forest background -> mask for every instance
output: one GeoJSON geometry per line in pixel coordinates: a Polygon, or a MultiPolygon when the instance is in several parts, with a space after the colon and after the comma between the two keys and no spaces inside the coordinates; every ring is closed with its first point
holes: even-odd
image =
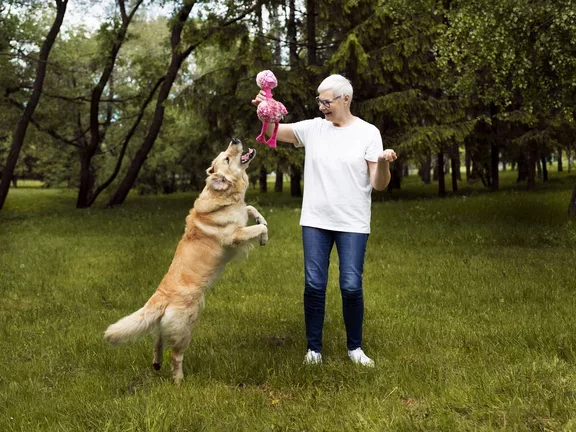
{"type": "MultiPolygon", "coordinates": [[[[333,72],[347,76],[354,85],[353,112],[380,128],[386,148],[394,148],[400,157],[394,165],[389,192],[402,188],[403,176],[416,171],[425,184],[438,179],[438,195],[457,190],[460,181],[479,182],[492,191],[499,190],[499,172],[505,169],[517,170],[517,181],[531,191],[547,179],[548,164],[553,161],[559,171],[573,169],[576,91],[576,6],[572,0],[539,1],[519,0],[382,0],[181,1],[147,0],[92,2],[9,0],[0,4],[0,209],[4,204],[11,186],[16,187],[21,179],[38,179],[44,187],[65,187],[77,190],[76,208],[121,205],[134,187],[140,195],[202,189],[206,167],[233,135],[259,150],[258,165],[251,168],[252,181],[265,193],[267,174],[277,173],[276,191],[283,189],[283,179],[289,177],[291,196],[301,196],[303,152],[285,146],[271,150],[253,141],[261,127],[250,102],[258,90],[254,77],[262,69],[271,69],[280,81],[273,94],[288,107],[287,123],[320,116],[314,99],[319,81],[333,72]],[[443,179],[446,172],[451,172],[451,188],[443,179]]],[[[568,210],[576,214],[576,184],[568,210]]]]}

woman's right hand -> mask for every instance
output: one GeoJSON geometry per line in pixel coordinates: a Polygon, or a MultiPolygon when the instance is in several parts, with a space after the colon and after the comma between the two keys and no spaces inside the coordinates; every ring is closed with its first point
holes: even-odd
{"type": "Polygon", "coordinates": [[[256,96],[254,100],[251,101],[251,102],[254,106],[258,106],[260,103],[261,102],[266,100],[266,93],[263,91],[265,90],[261,90],[256,96]]]}

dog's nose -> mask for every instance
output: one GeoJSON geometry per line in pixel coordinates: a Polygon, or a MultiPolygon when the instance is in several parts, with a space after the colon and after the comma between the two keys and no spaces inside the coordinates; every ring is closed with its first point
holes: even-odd
{"type": "Polygon", "coordinates": [[[243,144],[242,143],[240,139],[236,138],[232,138],[232,144],[239,145],[243,144]]]}

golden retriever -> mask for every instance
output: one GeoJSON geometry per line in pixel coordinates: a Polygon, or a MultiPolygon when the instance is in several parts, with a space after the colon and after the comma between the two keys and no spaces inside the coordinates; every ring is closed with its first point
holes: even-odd
{"type": "Polygon", "coordinates": [[[153,368],[160,370],[164,349],[171,346],[172,372],[173,379],[178,385],[183,377],[182,364],[184,353],[190,343],[192,330],[199,317],[205,293],[229,260],[239,253],[246,253],[250,240],[257,240],[264,246],[268,239],[267,222],[254,207],[245,205],[244,199],[249,180],[245,171],[256,153],[252,148],[244,155],[240,139],[233,139],[226,150],[216,157],[207,171],[206,186],[196,200],[186,219],[185,232],[177,247],[172,263],[156,291],[141,309],[109,326],[103,337],[109,342],[115,344],[137,339],[150,332],[156,332],[157,338],[154,349],[153,368]],[[249,215],[255,219],[256,225],[247,226],[249,215]]]}

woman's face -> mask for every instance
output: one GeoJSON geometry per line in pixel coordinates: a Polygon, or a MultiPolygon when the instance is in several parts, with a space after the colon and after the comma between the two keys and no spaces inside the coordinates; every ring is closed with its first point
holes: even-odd
{"type": "Polygon", "coordinates": [[[346,112],[346,108],[349,98],[348,94],[337,98],[334,95],[333,90],[329,89],[321,92],[317,98],[317,102],[320,110],[324,115],[326,119],[335,123],[339,123],[339,121],[344,119],[346,112]]]}

